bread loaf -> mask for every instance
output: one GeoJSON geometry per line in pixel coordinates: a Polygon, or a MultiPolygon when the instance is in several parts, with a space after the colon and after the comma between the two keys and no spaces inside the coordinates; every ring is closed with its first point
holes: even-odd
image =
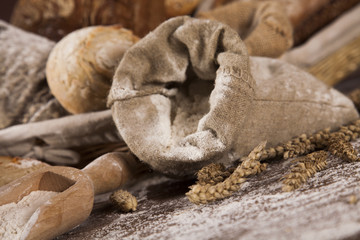
{"type": "Polygon", "coordinates": [[[126,50],[135,43],[139,39],[132,32],[117,25],[112,26],[104,26],[88,27],[75,31],[64,38],[55,46],[50,55],[46,67],[46,75],[49,86],[53,94],[65,109],[72,113],[82,113],[92,111],[102,110],[106,108],[106,98],[111,85],[111,80],[116,67],[126,50]]]}
{"type": "Polygon", "coordinates": [[[30,31],[57,41],[69,33],[73,31],[84,27],[96,25],[105,25],[120,24],[125,28],[133,30],[135,34],[141,37],[145,35],[166,19],[164,4],[164,0],[154,0],[150,1],[146,0],[18,0],[17,4],[12,14],[11,23],[25,30],[30,31]]]}

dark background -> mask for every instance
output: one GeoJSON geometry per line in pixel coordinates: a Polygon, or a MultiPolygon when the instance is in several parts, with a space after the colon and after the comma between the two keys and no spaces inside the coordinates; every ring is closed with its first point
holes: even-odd
{"type": "Polygon", "coordinates": [[[0,0],[0,19],[9,22],[12,11],[13,8],[17,1],[18,0],[0,0]]]}
{"type": "MultiPolygon", "coordinates": [[[[343,92],[347,93],[355,88],[356,88],[360,87],[360,68],[358,69],[347,77],[341,82],[334,87],[338,89],[343,92]]],[[[11,16],[12,10],[16,4],[17,0],[0,0],[0,19],[9,22],[11,16]]]]}

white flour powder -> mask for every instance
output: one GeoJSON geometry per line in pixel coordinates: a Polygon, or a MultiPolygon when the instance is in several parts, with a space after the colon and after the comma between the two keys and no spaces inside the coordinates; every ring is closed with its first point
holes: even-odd
{"type": "Polygon", "coordinates": [[[38,165],[42,163],[42,162],[37,160],[31,159],[20,159],[17,163],[13,163],[10,165],[12,165],[19,168],[30,168],[38,165]]]}
{"type": "Polygon", "coordinates": [[[31,217],[36,211],[40,207],[47,201],[51,198],[57,194],[57,192],[47,191],[33,191],[28,195],[24,197],[17,203],[11,203],[0,206],[0,239],[7,240],[18,240],[22,238],[22,234],[27,224],[31,217]]]}

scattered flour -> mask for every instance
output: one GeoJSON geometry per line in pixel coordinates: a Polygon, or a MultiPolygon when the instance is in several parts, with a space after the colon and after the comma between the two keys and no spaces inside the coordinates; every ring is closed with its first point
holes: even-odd
{"type": "Polygon", "coordinates": [[[20,160],[16,163],[11,163],[11,165],[12,165],[19,168],[29,168],[33,167],[37,165],[39,165],[43,162],[33,159],[22,159],[20,160]]]}
{"type": "Polygon", "coordinates": [[[17,203],[11,203],[0,206],[0,239],[5,240],[17,240],[25,238],[22,234],[25,228],[31,217],[36,211],[40,207],[47,201],[54,196],[57,195],[57,192],[47,191],[33,191],[28,195],[23,198],[17,203]]]}
{"type": "MultiPolygon", "coordinates": [[[[255,240],[260,239],[279,240],[286,239],[306,240],[311,239],[322,240],[359,239],[360,231],[360,202],[349,204],[349,197],[354,195],[359,198],[360,190],[360,162],[347,163],[333,156],[328,158],[328,167],[311,178],[299,189],[293,192],[281,192],[281,179],[290,167],[292,160],[270,162],[267,171],[250,178],[237,193],[227,199],[206,205],[197,205],[190,203],[183,193],[177,188],[179,184],[174,180],[170,180],[164,177],[158,177],[143,181],[129,189],[138,199],[138,211],[126,214],[108,210],[101,204],[85,224],[69,233],[55,239],[60,240],[103,239],[111,240],[122,239],[142,239],[147,240],[170,239],[188,240],[217,239],[238,239],[255,240]],[[157,190],[163,193],[158,195],[157,190]]],[[[360,139],[352,143],[360,151],[360,139]]]]}

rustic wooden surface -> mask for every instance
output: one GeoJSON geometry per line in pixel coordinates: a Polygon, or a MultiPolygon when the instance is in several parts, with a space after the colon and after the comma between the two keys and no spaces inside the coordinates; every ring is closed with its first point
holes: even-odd
{"type": "MultiPolygon", "coordinates": [[[[352,164],[331,156],[328,160],[328,167],[321,172],[317,173],[302,187],[294,192],[286,193],[281,191],[281,177],[287,173],[291,164],[291,160],[279,160],[270,162],[267,170],[259,175],[251,177],[235,195],[222,201],[206,205],[195,205],[189,202],[184,194],[193,181],[178,181],[155,175],[151,175],[129,189],[138,198],[138,210],[132,213],[120,213],[113,207],[107,199],[107,194],[98,197],[91,215],[84,223],[71,231],[57,238],[57,240],[106,239],[240,239],[360,239],[360,161],[352,164]],[[359,201],[350,203],[355,196],[359,201]]],[[[360,147],[360,140],[353,143],[359,151],[360,147]]]]}

